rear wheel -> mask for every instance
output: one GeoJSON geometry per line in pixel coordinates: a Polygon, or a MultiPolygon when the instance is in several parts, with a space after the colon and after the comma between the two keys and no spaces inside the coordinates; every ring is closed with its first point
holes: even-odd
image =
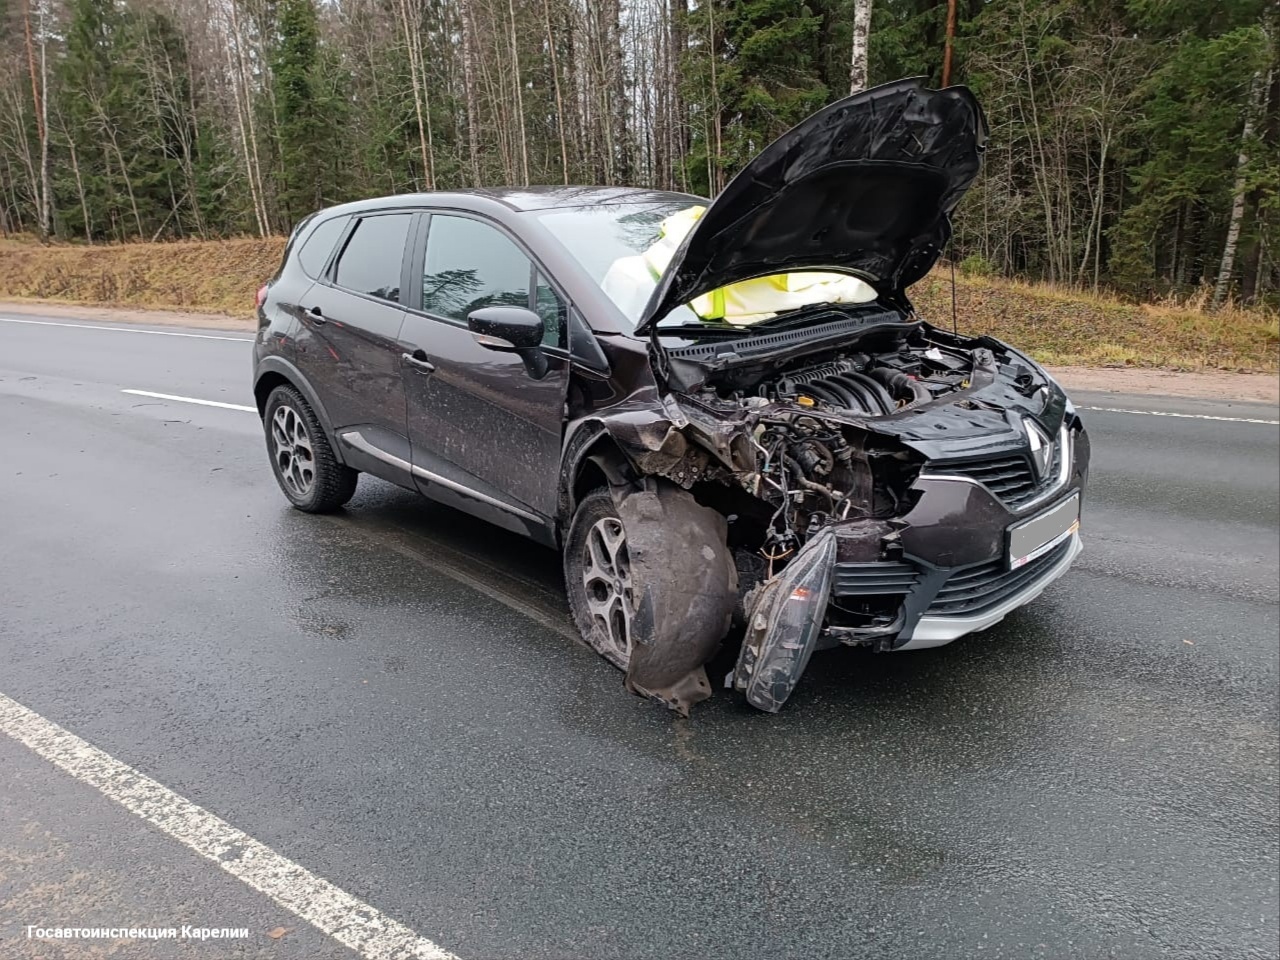
{"type": "Polygon", "coordinates": [[[338,509],[350,500],[356,488],[359,473],[339,462],[317,416],[301,394],[294,387],[282,385],[273,390],[266,403],[263,422],[273,471],[280,487],[293,506],[305,512],[324,513],[338,509]]]}
{"type": "Polygon", "coordinates": [[[626,670],[631,656],[633,595],[630,560],[624,530],[609,492],[600,488],[584,497],[575,511],[565,542],[564,569],[568,599],[575,624],[586,642],[602,656],[621,669],[626,670]]]}

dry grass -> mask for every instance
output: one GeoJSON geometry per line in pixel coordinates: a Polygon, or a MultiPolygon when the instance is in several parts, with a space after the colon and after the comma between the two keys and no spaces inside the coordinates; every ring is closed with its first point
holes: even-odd
{"type": "MultiPolygon", "coordinates": [[[[1136,306],[1111,297],[1013,281],[960,276],[956,287],[961,331],[989,334],[1013,343],[1044,362],[1061,365],[1118,366],[1188,370],[1208,369],[1273,373],[1280,369],[1280,313],[1232,307],[1213,312],[1204,309],[1204,299],[1136,306]]],[[[25,239],[0,240],[0,298],[43,299],[70,303],[211,312],[243,317],[250,312],[255,290],[278,266],[284,242],[283,238],[100,246],[60,245],[46,247],[25,239]]],[[[946,327],[951,311],[949,275],[939,270],[912,289],[912,297],[927,318],[946,327]]]]}
{"type": "MultiPolygon", "coordinates": [[[[1132,304],[1107,295],[1014,281],[959,276],[957,280],[957,310],[961,332],[991,335],[1012,343],[1042,361],[1054,365],[1116,366],[1186,370],[1219,370],[1274,373],[1280,370],[1280,312],[1231,306],[1215,311],[1205,309],[1205,297],[1182,303],[1132,304]]],[[[911,290],[913,300],[927,318],[946,327],[951,315],[950,276],[937,270],[911,290]]]]}
{"type": "Polygon", "coordinates": [[[11,239],[0,241],[0,298],[45,299],[69,303],[196,311],[245,316],[251,313],[256,289],[277,270],[285,242],[282,238],[198,242],[138,243],[119,245],[56,245],[45,247],[34,241],[11,239]]]}

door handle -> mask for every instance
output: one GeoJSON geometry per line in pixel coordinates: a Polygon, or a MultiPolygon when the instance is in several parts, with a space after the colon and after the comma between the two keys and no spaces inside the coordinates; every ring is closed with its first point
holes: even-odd
{"type": "Polygon", "coordinates": [[[430,374],[435,371],[436,367],[428,358],[423,350],[418,349],[410,353],[407,352],[402,354],[402,359],[408,364],[421,372],[430,374]]]}
{"type": "Polygon", "coordinates": [[[306,314],[315,324],[322,324],[326,322],[322,309],[317,305],[306,310],[306,314]]]}

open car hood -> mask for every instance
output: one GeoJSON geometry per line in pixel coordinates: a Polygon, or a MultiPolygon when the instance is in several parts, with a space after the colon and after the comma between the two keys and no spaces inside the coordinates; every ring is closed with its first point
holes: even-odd
{"type": "Polygon", "coordinates": [[[687,235],[655,289],[636,328],[641,334],[672,310],[719,287],[757,277],[798,270],[835,270],[863,277],[882,295],[899,292],[929,273],[950,236],[950,214],[978,173],[987,130],[979,103],[966,87],[927,90],[917,78],[879,86],[836,102],[807,118],[765,149],[730,182],[687,235]]]}

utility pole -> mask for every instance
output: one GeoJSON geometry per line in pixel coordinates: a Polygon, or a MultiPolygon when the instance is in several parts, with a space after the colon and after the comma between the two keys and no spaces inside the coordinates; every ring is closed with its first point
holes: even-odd
{"type": "Polygon", "coordinates": [[[941,84],[944,88],[950,84],[954,35],[956,26],[957,6],[957,0],[948,0],[945,40],[944,57],[941,84]]]}

